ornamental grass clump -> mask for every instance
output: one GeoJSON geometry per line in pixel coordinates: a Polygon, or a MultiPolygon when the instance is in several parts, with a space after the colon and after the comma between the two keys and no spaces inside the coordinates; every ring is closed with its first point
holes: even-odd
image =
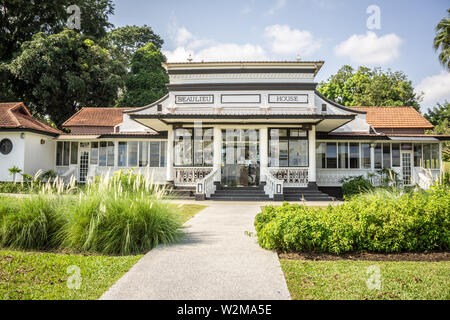
{"type": "Polygon", "coordinates": [[[410,193],[381,189],[352,197],[348,202],[338,206],[319,209],[308,207],[302,205],[285,203],[280,207],[268,206],[255,218],[255,225],[260,245],[267,249],[272,249],[284,252],[308,252],[313,251],[339,254],[346,252],[421,252],[435,250],[450,250],[450,188],[442,185],[432,187],[429,191],[410,193]]]}
{"type": "Polygon", "coordinates": [[[59,217],[57,213],[59,205],[59,200],[42,195],[37,195],[27,198],[19,198],[15,199],[7,197],[0,198],[0,247],[5,247],[19,249],[46,249],[55,247],[54,236],[57,231],[60,227],[59,217]]]}

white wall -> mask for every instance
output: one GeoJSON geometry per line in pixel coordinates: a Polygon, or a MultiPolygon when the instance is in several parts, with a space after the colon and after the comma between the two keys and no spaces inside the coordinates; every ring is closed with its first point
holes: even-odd
{"type": "Polygon", "coordinates": [[[20,138],[21,132],[0,132],[0,141],[6,138],[11,140],[13,146],[12,150],[9,154],[5,155],[0,153],[0,181],[13,181],[13,176],[9,174],[9,168],[15,166],[24,171],[24,159],[25,139],[20,138]]]}
{"type": "Polygon", "coordinates": [[[25,152],[24,169],[24,173],[34,176],[36,172],[42,169],[44,172],[49,170],[54,169],[56,141],[53,137],[49,136],[26,132],[25,135],[25,152]],[[45,144],[41,144],[41,140],[44,140],[45,144]]]}

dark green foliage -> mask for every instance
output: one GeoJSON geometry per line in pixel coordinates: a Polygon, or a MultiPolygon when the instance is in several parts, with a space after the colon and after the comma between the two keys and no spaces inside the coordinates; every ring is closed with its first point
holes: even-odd
{"type": "Polygon", "coordinates": [[[390,70],[384,71],[380,68],[371,69],[366,67],[360,67],[355,71],[351,66],[345,65],[335,74],[331,76],[327,81],[320,83],[318,90],[326,97],[336,102],[346,106],[411,106],[418,110],[420,109],[421,96],[414,93],[414,89],[411,82],[404,73],[400,71],[394,72],[390,70]]]}
{"type": "Polygon", "coordinates": [[[450,9],[447,10],[448,16],[442,19],[437,25],[435,29],[436,29],[436,35],[434,39],[433,45],[435,50],[439,52],[439,60],[442,65],[448,70],[450,70],[450,9]]]}
{"type": "Polygon", "coordinates": [[[344,197],[349,197],[372,190],[373,190],[373,186],[371,182],[363,177],[364,176],[359,176],[355,177],[352,177],[343,179],[341,182],[343,182],[342,189],[344,197]]]}
{"type": "Polygon", "coordinates": [[[419,252],[435,250],[450,250],[450,187],[441,185],[427,191],[402,194],[380,189],[366,194],[353,197],[350,201],[336,207],[330,206],[325,209],[318,209],[296,204],[285,203],[280,207],[269,206],[256,216],[255,223],[259,244],[264,248],[287,252],[306,252],[311,251],[332,253],[337,254],[347,252],[419,252]]]}

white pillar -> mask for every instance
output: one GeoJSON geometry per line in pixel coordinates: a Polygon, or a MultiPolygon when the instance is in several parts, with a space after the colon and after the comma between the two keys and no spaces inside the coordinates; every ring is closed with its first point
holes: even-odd
{"type": "Polygon", "coordinates": [[[213,147],[214,152],[213,157],[213,163],[214,169],[218,172],[215,177],[215,182],[220,182],[221,180],[222,157],[222,131],[220,127],[214,127],[213,134],[214,134],[213,147]]]}
{"type": "MultiPolygon", "coordinates": [[[[268,164],[268,129],[269,128],[265,127],[260,129],[260,140],[259,144],[260,148],[259,147],[260,157],[260,172],[263,173],[267,172],[268,164]]],[[[263,175],[260,176],[261,181],[264,182],[266,181],[266,177],[264,173],[263,175]]]]}
{"type": "Polygon", "coordinates": [[[443,174],[444,172],[444,165],[442,157],[442,142],[440,142],[439,145],[439,162],[440,174],[443,174]]]}
{"type": "Polygon", "coordinates": [[[308,139],[309,150],[308,155],[309,159],[308,182],[311,183],[316,183],[316,169],[317,171],[316,164],[316,127],[314,124],[309,132],[308,139]]]}
{"type": "Polygon", "coordinates": [[[169,125],[168,131],[167,150],[166,158],[167,160],[167,173],[166,178],[167,182],[172,182],[174,181],[173,170],[173,153],[174,155],[173,148],[174,138],[173,125],[169,125]]]}

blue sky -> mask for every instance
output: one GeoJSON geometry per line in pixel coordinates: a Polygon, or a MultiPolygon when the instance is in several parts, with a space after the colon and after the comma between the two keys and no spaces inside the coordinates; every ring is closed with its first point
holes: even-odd
{"type": "Polygon", "coordinates": [[[162,49],[170,61],[186,61],[190,53],[195,60],[213,61],[222,60],[295,60],[298,55],[303,60],[325,60],[325,65],[317,77],[318,81],[325,80],[345,63],[356,67],[362,65],[371,67],[378,66],[404,71],[412,81],[417,90],[425,93],[422,105],[423,112],[438,101],[450,100],[450,73],[443,69],[432,46],[435,25],[445,16],[450,5],[449,0],[432,0],[426,1],[410,0],[372,1],[354,0],[221,0],[160,1],[130,0],[115,0],[115,14],[110,20],[116,26],[147,24],[166,41],[162,49]],[[372,4],[379,8],[379,27],[368,26],[367,21],[377,23],[375,11],[366,12],[372,4]]]}

